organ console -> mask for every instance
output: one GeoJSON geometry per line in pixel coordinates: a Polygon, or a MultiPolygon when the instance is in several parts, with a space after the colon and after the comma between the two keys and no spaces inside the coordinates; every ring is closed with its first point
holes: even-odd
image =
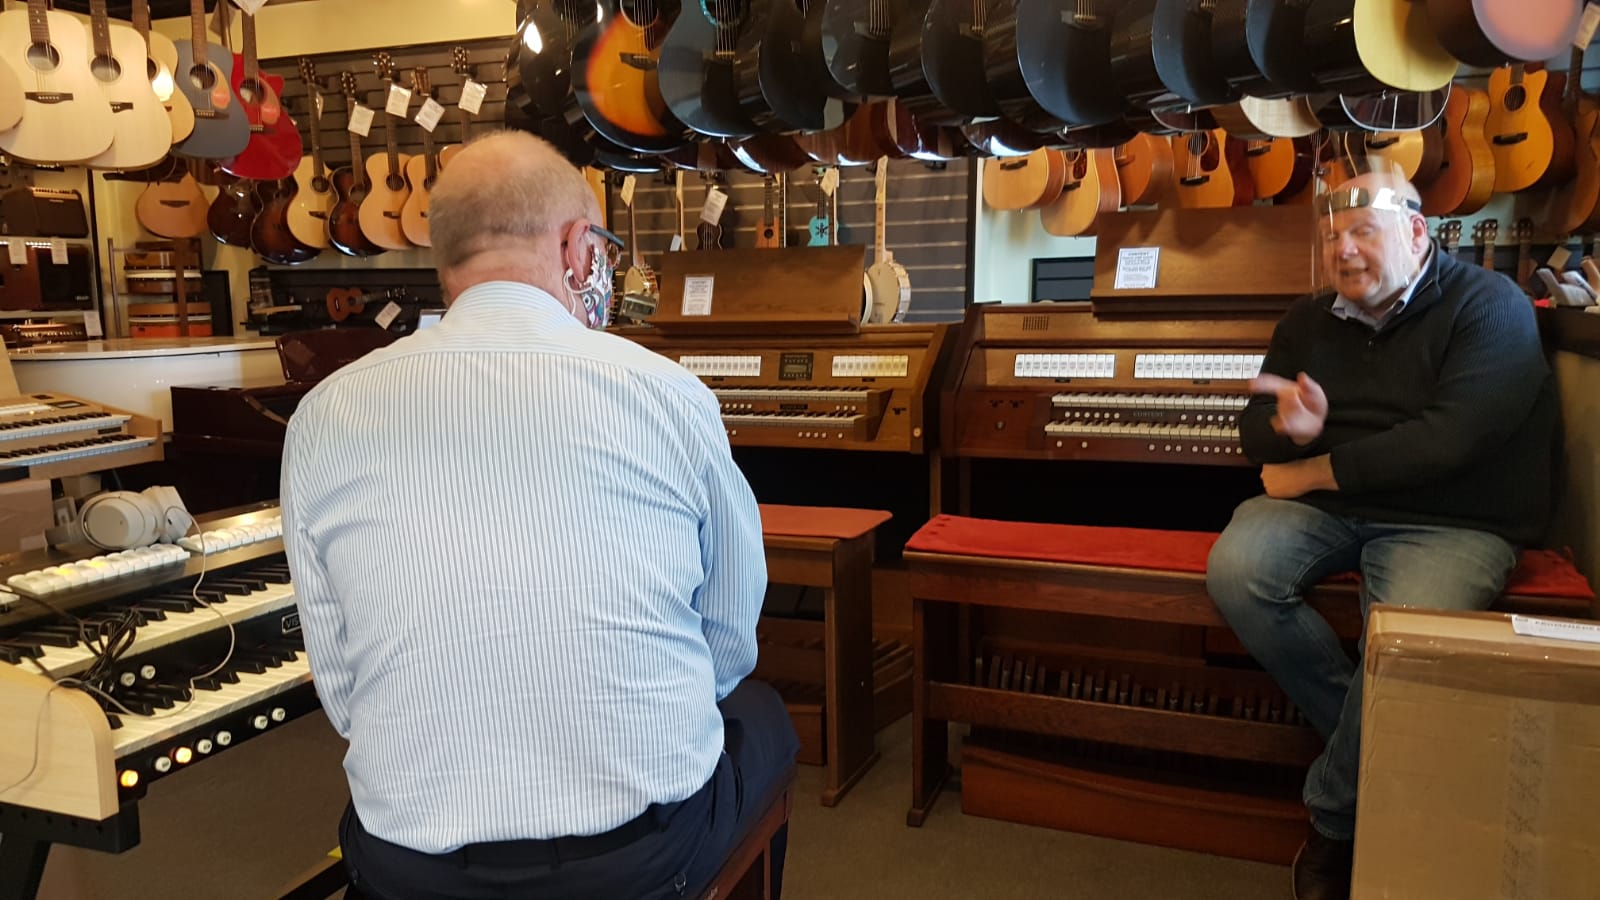
{"type": "Polygon", "coordinates": [[[60,477],[162,459],[159,421],[63,394],[38,392],[0,399],[0,481],[60,477]]]}
{"type": "Polygon", "coordinates": [[[51,843],[65,843],[114,853],[139,843],[137,803],[152,785],[318,707],[305,654],[275,504],[209,518],[200,533],[179,542],[96,556],[93,549],[40,551],[17,555],[0,572],[0,721],[6,721],[7,739],[0,743],[0,896],[29,898],[36,893],[51,843]]]}

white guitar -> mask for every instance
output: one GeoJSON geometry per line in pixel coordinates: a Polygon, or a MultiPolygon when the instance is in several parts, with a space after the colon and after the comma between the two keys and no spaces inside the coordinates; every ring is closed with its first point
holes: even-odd
{"type": "Polygon", "coordinates": [[[145,73],[146,43],[132,27],[109,21],[106,0],[91,0],[91,32],[94,54],[89,66],[112,109],[115,133],[111,147],[86,162],[92,168],[118,170],[142,169],[153,165],[166,156],[173,142],[171,121],[145,73]]]}
{"type": "Polygon", "coordinates": [[[196,122],[193,107],[186,95],[177,89],[174,73],[177,65],[178,51],[172,39],[163,34],[151,31],[149,0],[135,0],[132,4],[132,27],[144,42],[146,61],[145,69],[154,93],[168,114],[174,144],[184,141],[192,134],[196,122]]]}
{"type": "Polygon", "coordinates": [[[22,118],[12,129],[0,133],[0,151],[26,161],[50,164],[78,163],[96,156],[111,146],[115,131],[111,108],[90,68],[87,36],[80,22],[67,13],[48,10],[46,0],[28,0],[27,9],[0,12],[0,58],[13,66],[25,93],[22,118]]]}
{"type": "Polygon", "coordinates": [[[12,68],[8,61],[0,60],[0,131],[5,131],[16,125],[22,116],[24,100],[22,88],[16,72],[12,68]]]}
{"type": "Polygon", "coordinates": [[[886,249],[886,232],[885,215],[888,160],[884,157],[878,161],[875,194],[875,262],[865,271],[871,300],[870,324],[886,324],[903,321],[910,304],[911,290],[909,275],[904,266],[894,260],[891,253],[886,249]]]}

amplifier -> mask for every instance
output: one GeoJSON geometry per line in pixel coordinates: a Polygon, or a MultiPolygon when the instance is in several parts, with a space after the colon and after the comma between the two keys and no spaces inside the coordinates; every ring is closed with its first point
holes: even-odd
{"type": "Polygon", "coordinates": [[[0,310],[36,310],[87,309],[92,307],[94,268],[88,248],[75,244],[67,246],[67,264],[57,265],[52,263],[49,245],[28,241],[26,262],[21,265],[11,265],[8,253],[0,254],[0,310]]]}
{"type": "Polygon", "coordinates": [[[81,196],[77,190],[57,190],[32,187],[18,187],[0,195],[0,234],[25,236],[81,238],[87,236],[89,232],[85,207],[81,196]]]}

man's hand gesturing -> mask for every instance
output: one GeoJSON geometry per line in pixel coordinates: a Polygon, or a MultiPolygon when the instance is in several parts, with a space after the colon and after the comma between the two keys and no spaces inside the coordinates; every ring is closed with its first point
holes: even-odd
{"type": "Polygon", "coordinates": [[[1270,420],[1275,431],[1290,438],[1296,444],[1302,446],[1309,444],[1321,434],[1328,410],[1328,402],[1322,388],[1303,371],[1292,381],[1276,375],[1262,373],[1250,382],[1251,393],[1276,396],[1278,413],[1270,420]]]}

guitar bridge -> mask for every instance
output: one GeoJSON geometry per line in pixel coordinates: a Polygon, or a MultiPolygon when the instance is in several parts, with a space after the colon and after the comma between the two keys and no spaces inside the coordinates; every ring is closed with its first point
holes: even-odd
{"type": "Polygon", "coordinates": [[[46,105],[53,105],[73,101],[74,94],[51,91],[40,92],[24,92],[25,99],[46,105]]]}
{"type": "Polygon", "coordinates": [[[620,54],[620,59],[623,64],[643,71],[654,71],[657,67],[657,60],[651,57],[637,54],[628,53],[620,54]]]}

